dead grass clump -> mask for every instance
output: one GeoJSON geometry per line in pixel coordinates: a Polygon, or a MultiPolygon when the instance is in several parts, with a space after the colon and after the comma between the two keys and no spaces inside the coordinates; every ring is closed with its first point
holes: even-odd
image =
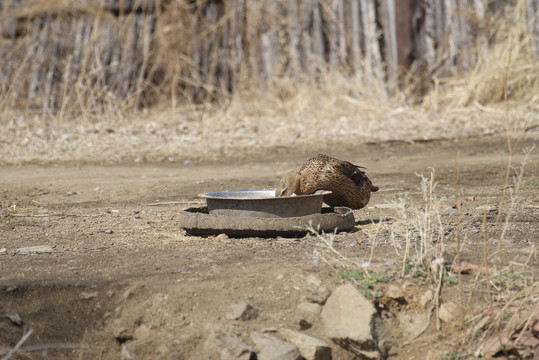
{"type": "Polygon", "coordinates": [[[459,74],[455,76],[435,79],[435,87],[424,102],[424,106],[443,109],[447,109],[476,106],[480,109],[485,105],[498,104],[507,99],[510,109],[525,107],[538,109],[539,77],[539,61],[534,54],[531,47],[530,34],[528,25],[527,4],[526,0],[519,0],[514,4],[506,4],[502,10],[485,23],[483,28],[484,36],[479,38],[474,49],[477,60],[470,72],[466,74],[459,74]]]}
{"type": "MultiPolygon", "coordinates": [[[[141,157],[136,152],[148,151],[146,158],[159,161],[181,153],[198,158],[236,155],[241,153],[279,148],[353,146],[359,143],[401,140],[407,141],[462,138],[503,133],[507,125],[518,130],[539,125],[537,115],[537,61],[530,58],[522,1],[506,10],[489,28],[491,46],[477,43],[478,60],[471,74],[462,73],[450,79],[439,79],[437,87],[423,99],[409,87],[398,88],[372,67],[372,59],[362,59],[359,51],[352,66],[347,66],[345,58],[331,64],[313,50],[316,32],[305,19],[296,19],[305,29],[299,38],[293,17],[280,20],[263,11],[282,11],[293,3],[249,2],[245,9],[234,9],[230,3],[174,1],[152,12],[127,12],[122,16],[107,8],[110,2],[96,1],[90,4],[37,0],[20,3],[10,1],[0,9],[0,17],[12,32],[2,30],[0,47],[0,75],[0,141],[5,144],[2,162],[73,160],[109,161],[112,146],[115,160],[133,160],[141,157]],[[500,87],[507,83],[508,108],[512,121],[506,124],[505,110],[498,107],[500,87]],[[265,40],[279,44],[271,59],[262,57],[265,40]],[[298,38],[311,46],[307,49],[298,49],[298,38]]],[[[340,37],[346,44],[351,40],[346,37],[340,37]]]]}

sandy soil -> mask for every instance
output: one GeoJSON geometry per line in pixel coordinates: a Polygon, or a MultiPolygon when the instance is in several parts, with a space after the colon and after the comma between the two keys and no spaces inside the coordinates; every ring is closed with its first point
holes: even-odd
{"type": "MultiPolygon", "coordinates": [[[[142,324],[151,329],[150,334],[127,342],[147,359],[204,359],[210,356],[203,351],[203,328],[208,323],[217,323],[247,342],[251,331],[283,327],[297,329],[300,316],[296,306],[305,299],[306,277],[313,274],[332,290],[343,281],[327,263],[336,264],[338,259],[319,238],[311,235],[301,238],[256,238],[192,237],[177,226],[178,209],[201,202],[196,194],[212,191],[272,188],[284,172],[299,167],[303,161],[320,149],[268,153],[257,153],[225,160],[204,160],[194,163],[124,163],[115,165],[54,163],[46,166],[29,164],[0,167],[0,315],[19,314],[22,323],[0,316],[0,351],[12,348],[29,328],[35,331],[23,345],[27,351],[11,358],[42,358],[119,359],[122,345],[114,336],[115,328],[134,329],[142,324]],[[259,317],[249,321],[227,320],[229,305],[246,300],[259,310],[259,317]],[[24,247],[51,246],[52,252],[28,254],[24,247]]],[[[403,202],[407,209],[421,209],[424,203],[418,174],[430,175],[430,168],[435,169],[436,191],[447,244],[446,263],[453,262],[457,233],[463,243],[461,260],[482,264],[484,225],[490,239],[499,240],[498,214],[511,217],[500,247],[496,243],[489,252],[489,266],[519,266],[523,279],[515,285],[501,284],[493,304],[504,304],[504,295],[526,287],[536,279],[539,262],[536,251],[539,222],[539,152],[533,152],[524,171],[523,186],[513,189],[515,204],[510,210],[511,197],[506,196],[504,208],[499,206],[507,155],[505,138],[494,137],[456,142],[444,141],[408,144],[396,142],[327,149],[321,149],[326,153],[367,167],[368,175],[381,190],[373,196],[368,208],[354,211],[357,225],[353,231],[336,235],[332,245],[346,257],[360,263],[369,259],[376,272],[388,275],[390,283],[404,285],[411,309],[417,306],[413,300],[425,291],[436,287],[429,279],[400,276],[400,264],[391,235],[392,229],[400,225],[396,206],[383,206],[403,202]],[[375,225],[371,222],[385,224],[373,247],[370,241],[375,225]],[[499,263],[498,249],[503,249],[503,264],[499,263]],[[457,184],[455,173],[457,168],[460,176],[457,184]]],[[[474,350],[477,345],[472,338],[463,339],[464,323],[447,325],[437,332],[433,318],[430,328],[416,340],[408,341],[394,328],[400,346],[398,359],[421,359],[474,350]]],[[[466,312],[476,315],[489,298],[482,283],[475,282],[473,275],[463,275],[461,283],[467,297],[466,312]]],[[[519,144],[511,163],[517,168],[524,158],[522,148],[538,143],[539,132],[530,132],[519,144]]],[[[463,288],[447,285],[442,294],[442,302],[457,299],[463,288]]],[[[315,317],[306,333],[324,339],[323,327],[315,317]]],[[[351,355],[333,345],[333,359],[352,359],[351,355]]],[[[383,291],[388,284],[377,284],[375,290],[383,291]]]]}

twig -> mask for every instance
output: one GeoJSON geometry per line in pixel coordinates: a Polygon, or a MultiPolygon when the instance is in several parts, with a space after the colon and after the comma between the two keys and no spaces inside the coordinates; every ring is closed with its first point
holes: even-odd
{"type": "Polygon", "coordinates": [[[22,347],[18,350],[25,352],[31,352],[47,350],[52,349],[90,349],[89,344],[85,343],[50,343],[48,344],[38,344],[22,347]]]}
{"type": "Polygon", "coordinates": [[[31,327],[22,337],[19,341],[15,346],[14,348],[10,350],[7,354],[2,360],[9,360],[14,353],[17,352],[17,351],[28,338],[33,332],[34,331],[31,327]]]}
{"type": "MultiPolygon", "coordinates": [[[[435,306],[433,305],[432,304],[429,308],[427,321],[425,327],[420,331],[419,332],[414,338],[417,338],[422,334],[429,328],[430,324],[431,316],[432,316],[432,312],[435,306]]],[[[439,321],[438,319],[437,321],[439,321]]]]}
{"type": "Polygon", "coordinates": [[[9,214],[9,216],[18,217],[99,217],[104,216],[100,214],[92,215],[87,215],[67,214],[9,214]]]}
{"type": "Polygon", "coordinates": [[[202,202],[198,201],[169,201],[171,202],[166,202],[150,203],[145,206],[155,206],[166,205],[185,204],[191,204],[198,203],[202,204],[202,202]]]}
{"type": "Polygon", "coordinates": [[[442,283],[443,275],[443,266],[441,263],[438,267],[439,274],[439,279],[434,297],[434,305],[436,309],[436,327],[439,332],[441,330],[441,326],[439,314],[440,300],[441,293],[443,282],[442,283]]]}

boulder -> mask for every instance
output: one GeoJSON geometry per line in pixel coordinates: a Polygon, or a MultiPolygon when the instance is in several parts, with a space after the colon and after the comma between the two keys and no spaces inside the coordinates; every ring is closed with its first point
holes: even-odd
{"type": "Polygon", "coordinates": [[[364,359],[384,359],[389,353],[394,354],[396,347],[391,334],[384,325],[382,320],[378,316],[375,307],[351,284],[347,284],[339,287],[334,291],[328,299],[321,313],[321,317],[325,328],[325,335],[344,349],[349,351],[364,359]]]}
{"type": "Polygon", "coordinates": [[[301,356],[307,360],[331,360],[332,358],[331,349],[328,344],[321,340],[305,334],[301,333],[288,329],[282,329],[278,332],[284,339],[293,344],[299,349],[301,356]]]}
{"type": "Polygon", "coordinates": [[[217,325],[210,323],[206,325],[205,330],[206,339],[204,345],[206,351],[211,354],[216,354],[222,360],[231,360],[235,359],[244,360],[254,359],[256,355],[250,347],[235,336],[217,325]]]}
{"type": "Polygon", "coordinates": [[[302,359],[299,349],[295,345],[281,340],[269,335],[256,332],[253,332],[250,337],[255,344],[255,349],[257,350],[258,360],[298,360],[302,359]]]}

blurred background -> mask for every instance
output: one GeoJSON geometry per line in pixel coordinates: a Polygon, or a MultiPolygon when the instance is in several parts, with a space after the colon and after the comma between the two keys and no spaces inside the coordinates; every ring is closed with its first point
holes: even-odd
{"type": "Polygon", "coordinates": [[[156,133],[159,144],[148,147],[149,156],[158,159],[183,149],[181,144],[200,156],[210,152],[233,153],[248,147],[313,146],[313,142],[324,144],[452,138],[501,133],[509,128],[522,131],[539,125],[539,0],[240,0],[220,1],[198,0],[5,0],[0,3],[0,121],[4,127],[0,139],[5,146],[5,162],[20,156],[32,159],[43,155],[77,153],[84,157],[99,155],[83,150],[90,145],[87,134],[109,135],[128,145],[116,155],[118,159],[132,159],[130,136],[148,135],[144,142],[154,142],[156,133]],[[162,143],[178,143],[164,148],[162,143]]]}

